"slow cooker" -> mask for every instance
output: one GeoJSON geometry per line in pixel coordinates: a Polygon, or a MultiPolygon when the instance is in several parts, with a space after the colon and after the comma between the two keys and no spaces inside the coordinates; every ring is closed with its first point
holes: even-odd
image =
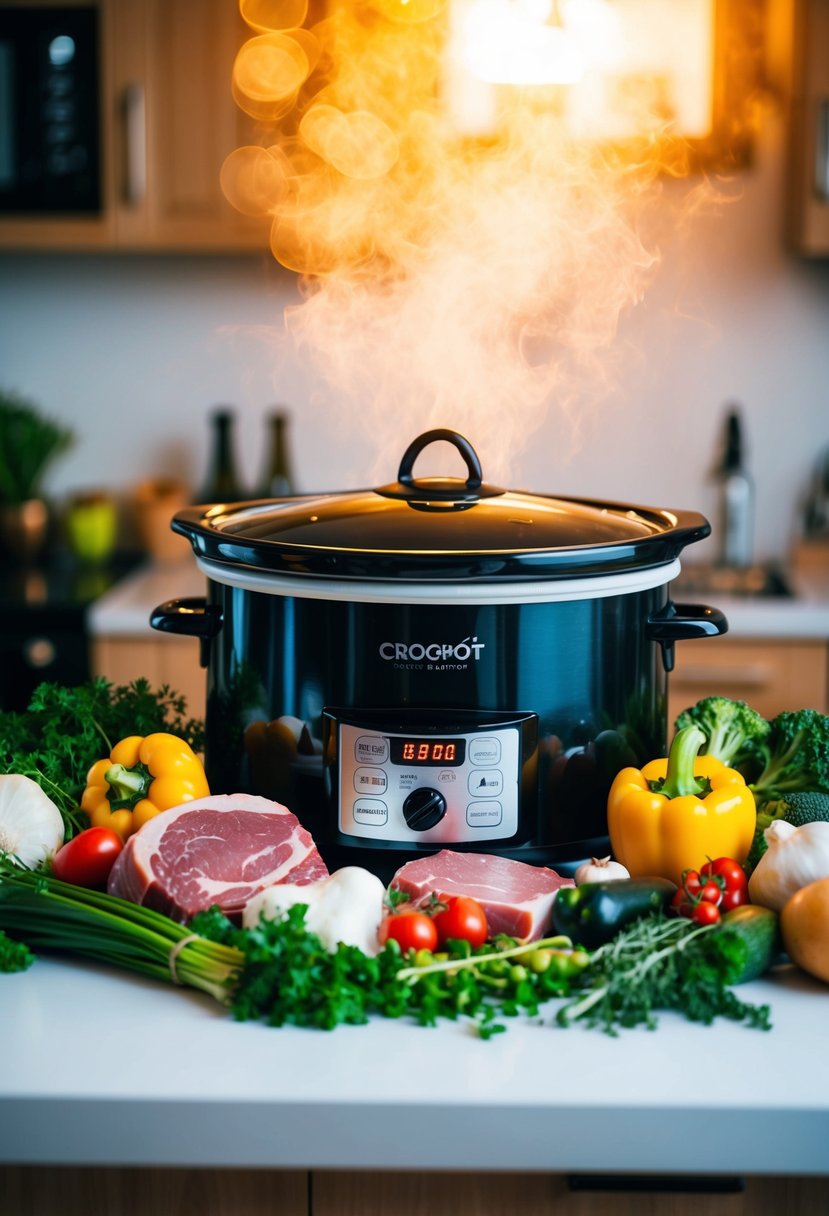
{"type": "Polygon", "coordinates": [[[506,490],[483,482],[480,460],[465,436],[442,428],[420,435],[404,452],[395,482],[372,489],[186,508],[174,516],[172,529],[188,538],[208,585],[205,598],[172,600],[153,611],[154,628],[199,637],[207,679],[205,766],[212,791],[258,793],[288,805],[312,834],[329,867],[362,864],[386,880],[405,860],[444,848],[490,852],[554,866],[566,875],[589,855],[608,851],[605,796],[618,769],[665,752],[666,688],[676,640],[722,634],[728,626],[721,612],[704,605],[674,604],[667,593],[684,547],[710,534],[708,520],[696,513],[506,490]],[[441,440],[452,445],[465,462],[467,477],[416,477],[414,463],[426,447],[441,440]]]}

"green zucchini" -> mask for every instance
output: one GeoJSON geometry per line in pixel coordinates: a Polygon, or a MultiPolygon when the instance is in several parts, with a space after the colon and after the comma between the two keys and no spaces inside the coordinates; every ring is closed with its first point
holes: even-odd
{"type": "Polygon", "coordinates": [[[716,933],[728,933],[739,938],[745,947],[743,963],[735,962],[726,979],[727,983],[733,985],[756,979],[768,970],[782,952],[782,944],[777,913],[770,909],[756,905],[746,904],[726,912],[716,929],[716,933]]]}
{"type": "Polygon", "coordinates": [[[560,888],[553,903],[552,919],[555,932],[569,937],[574,943],[589,950],[596,949],[610,941],[623,927],[656,911],[666,911],[678,887],[672,882],[658,876],[588,883],[572,888],[560,888]]]}

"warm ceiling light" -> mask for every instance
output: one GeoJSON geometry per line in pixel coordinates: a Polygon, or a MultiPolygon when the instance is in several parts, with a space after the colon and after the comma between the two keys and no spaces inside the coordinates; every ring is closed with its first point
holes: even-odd
{"type": "Polygon", "coordinates": [[[547,0],[455,0],[453,7],[453,30],[450,54],[457,64],[477,79],[492,84],[538,85],[571,84],[581,79],[584,69],[582,57],[578,44],[561,21],[557,5],[547,0]]]}

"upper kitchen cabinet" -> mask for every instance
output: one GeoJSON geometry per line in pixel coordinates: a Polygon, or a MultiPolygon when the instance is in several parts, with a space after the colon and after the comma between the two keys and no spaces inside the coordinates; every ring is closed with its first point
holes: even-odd
{"type": "MultiPolygon", "coordinates": [[[[231,72],[235,55],[250,31],[243,25],[234,0],[100,0],[93,6],[98,18],[98,50],[101,206],[97,213],[6,211],[0,216],[0,249],[230,252],[267,249],[266,223],[241,215],[225,200],[220,187],[220,169],[227,154],[238,146],[255,142],[253,123],[237,107],[231,94],[231,72]]],[[[2,9],[76,8],[81,6],[25,0],[24,4],[0,5],[2,9]]]]}
{"type": "Polygon", "coordinates": [[[805,256],[818,257],[829,256],[829,0],[793,0],[793,20],[788,34],[790,39],[790,77],[788,83],[790,130],[789,167],[787,198],[787,222],[789,243],[795,251],[805,256]]]}

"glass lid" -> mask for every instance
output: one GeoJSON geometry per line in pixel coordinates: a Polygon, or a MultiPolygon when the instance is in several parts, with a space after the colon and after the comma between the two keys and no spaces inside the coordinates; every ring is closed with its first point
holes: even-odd
{"type": "Polygon", "coordinates": [[[397,481],[374,489],[191,508],[176,515],[172,527],[189,538],[197,555],[213,560],[287,573],[375,579],[404,578],[476,579],[559,577],[633,569],[672,561],[684,546],[707,535],[711,528],[701,515],[616,503],[556,497],[503,489],[483,483],[479,459],[468,441],[456,432],[442,429],[425,432],[408,447],[401,461],[397,481]],[[414,462],[426,446],[439,440],[450,442],[461,454],[468,470],[468,478],[414,477],[414,462]]]}

